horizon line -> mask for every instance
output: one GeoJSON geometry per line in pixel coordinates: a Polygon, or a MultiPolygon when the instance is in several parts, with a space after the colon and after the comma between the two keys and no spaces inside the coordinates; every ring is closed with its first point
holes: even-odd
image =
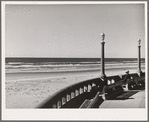
{"type": "MultiPolygon", "coordinates": [[[[99,58],[100,60],[100,57],[19,57],[15,56],[17,57],[4,57],[7,58],[92,58],[90,59],[99,58]]],[[[142,58],[140,59],[144,59],[146,58],[142,58]]],[[[121,56],[120,60],[122,58],[121,56]]],[[[105,58],[106,59],[109,57],[105,58]]],[[[114,58],[116,58],[115,56],[114,58]]],[[[125,56],[124,58],[126,58],[125,56]]],[[[129,56],[128,58],[130,58],[129,56]]],[[[132,58],[132,57],[131,56],[131,58],[132,58]]],[[[136,57],[136,59],[137,59],[137,58],[136,57]]]]}

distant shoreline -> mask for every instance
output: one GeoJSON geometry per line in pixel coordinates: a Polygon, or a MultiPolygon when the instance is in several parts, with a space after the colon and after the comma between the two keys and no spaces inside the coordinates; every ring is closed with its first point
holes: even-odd
{"type": "MultiPolygon", "coordinates": [[[[97,74],[97,72],[100,76],[100,69],[95,69],[90,70],[82,70],[78,71],[80,70],[72,71],[65,71],[61,72],[63,71],[49,72],[47,71],[43,72],[39,71],[41,72],[18,72],[6,73],[6,82],[9,81],[19,80],[24,79],[22,80],[29,79],[38,79],[38,78],[40,79],[45,78],[60,77],[79,75],[84,75],[97,74]]],[[[115,68],[117,69],[112,68],[107,70],[104,72],[108,75],[114,75],[125,74],[125,70],[122,68],[115,68]]],[[[130,73],[136,73],[134,72],[138,69],[132,67],[130,68],[129,69],[130,73]]],[[[141,68],[144,70],[145,70],[145,68],[141,68]]],[[[126,69],[128,69],[127,67],[126,69]]]]}

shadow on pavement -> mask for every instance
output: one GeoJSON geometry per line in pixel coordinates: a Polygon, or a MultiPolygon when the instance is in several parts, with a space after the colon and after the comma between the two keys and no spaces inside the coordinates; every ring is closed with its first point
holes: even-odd
{"type": "Polygon", "coordinates": [[[112,99],[111,97],[111,100],[122,100],[131,99],[135,99],[133,98],[128,98],[135,94],[139,92],[140,91],[124,91],[121,95],[117,96],[114,98],[112,99]]]}
{"type": "Polygon", "coordinates": [[[145,90],[145,87],[136,87],[135,90],[145,90]]]}
{"type": "Polygon", "coordinates": [[[108,100],[124,100],[129,99],[133,99],[135,98],[130,98],[131,96],[137,93],[141,90],[144,90],[146,88],[144,87],[140,87],[136,88],[134,90],[124,91],[123,91],[121,95],[118,95],[114,97],[112,97],[108,100]]]}

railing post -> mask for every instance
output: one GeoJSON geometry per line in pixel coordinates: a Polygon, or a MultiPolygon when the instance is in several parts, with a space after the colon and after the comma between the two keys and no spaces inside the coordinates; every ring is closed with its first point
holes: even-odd
{"type": "Polygon", "coordinates": [[[104,60],[104,47],[105,41],[104,43],[105,34],[103,33],[100,35],[102,36],[101,47],[101,78],[105,79],[104,78],[106,77],[105,73],[104,60]]]}
{"type": "Polygon", "coordinates": [[[141,69],[141,44],[140,46],[141,40],[139,38],[138,43],[138,67],[137,72],[139,75],[140,77],[142,72],[141,69]]]}

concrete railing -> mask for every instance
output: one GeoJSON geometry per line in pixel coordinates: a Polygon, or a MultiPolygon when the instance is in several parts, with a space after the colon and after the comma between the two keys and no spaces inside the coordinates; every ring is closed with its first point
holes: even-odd
{"type": "MultiPolygon", "coordinates": [[[[95,78],[97,79],[93,79],[84,81],[77,83],[76,83],[65,88],[57,92],[51,96],[50,96],[47,98],[36,107],[37,108],[79,108],[84,101],[84,100],[88,99],[92,99],[96,94],[98,91],[95,93],[93,92],[93,88],[96,87],[100,87],[101,82],[104,82],[100,79],[102,78],[95,78]]],[[[114,76],[107,77],[107,84],[106,89],[107,91],[114,88],[122,86],[125,75],[121,76],[118,75],[114,76]]],[[[133,82],[135,84],[142,83],[142,80],[144,83],[145,77],[145,73],[142,73],[142,75],[140,78],[139,75],[136,73],[132,74],[130,74],[131,80],[132,78],[131,82],[133,82]]]]}

